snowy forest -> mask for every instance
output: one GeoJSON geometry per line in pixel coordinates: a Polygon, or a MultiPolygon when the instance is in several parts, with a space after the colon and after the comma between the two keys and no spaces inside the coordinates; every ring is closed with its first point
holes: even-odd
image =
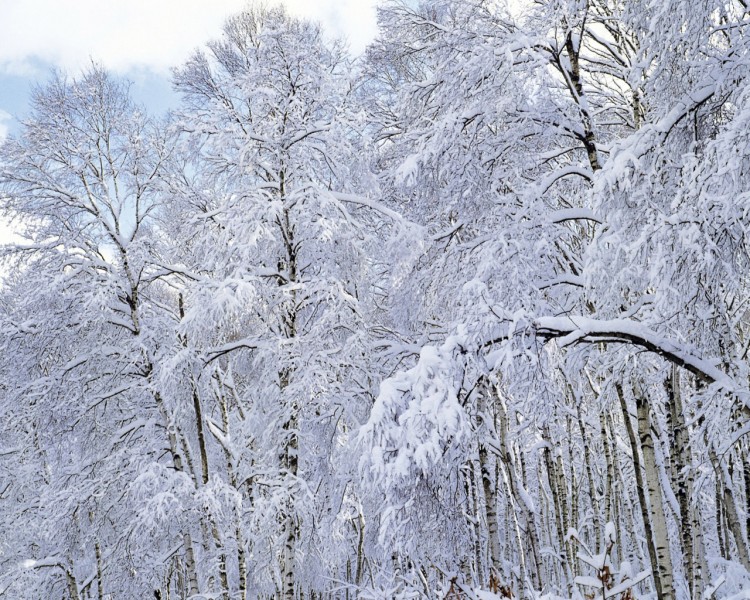
{"type": "Polygon", "coordinates": [[[746,0],[384,0],[378,10],[378,37],[359,58],[317,26],[271,6],[253,5],[228,19],[220,36],[173,70],[172,83],[181,104],[167,116],[152,115],[131,99],[129,84],[95,63],[79,74],[56,73],[34,90],[29,114],[0,148],[0,209],[21,241],[0,245],[0,597],[12,600],[508,600],[750,599],[750,6],[746,0]]]}

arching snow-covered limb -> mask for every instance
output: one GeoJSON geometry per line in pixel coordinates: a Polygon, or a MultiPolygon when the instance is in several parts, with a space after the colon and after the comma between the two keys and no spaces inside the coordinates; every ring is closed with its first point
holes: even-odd
{"type": "Polygon", "coordinates": [[[210,349],[205,352],[204,360],[206,365],[227,354],[240,349],[250,350],[254,350],[261,346],[262,342],[256,338],[251,337],[224,344],[218,347],[210,349]]]}
{"type": "Polygon", "coordinates": [[[601,182],[613,183],[630,164],[636,164],[642,157],[662,143],[679,122],[709,100],[718,90],[721,73],[712,71],[708,79],[698,84],[694,89],[687,93],[677,102],[670,111],[657,121],[641,128],[635,133],[618,144],[617,152],[612,151],[612,157],[604,170],[604,177],[601,182]]]}
{"type": "Polygon", "coordinates": [[[672,363],[684,368],[708,383],[715,383],[728,392],[747,395],[747,390],[709,360],[701,357],[686,346],[667,338],[638,321],[627,319],[600,320],[579,315],[571,315],[563,317],[540,317],[533,322],[537,335],[544,339],[556,339],[563,347],[579,343],[618,342],[633,344],[655,353],[672,363]]]}
{"type": "Polygon", "coordinates": [[[601,225],[604,221],[592,211],[590,209],[582,208],[559,209],[550,214],[549,219],[551,223],[558,224],[575,220],[587,220],[601,225]]]}
{"type": "Polygon", "coordinates": [[[391,209],[381,202],[360,195],[337,192],[331,192],[332,197],[341,202],[347,203],[362,207],[368,208],[387,217],[400,226],[407,227],[407,226],[416,227],[416,224],[410,223],[405,219],[403,215],[391,209]]]}

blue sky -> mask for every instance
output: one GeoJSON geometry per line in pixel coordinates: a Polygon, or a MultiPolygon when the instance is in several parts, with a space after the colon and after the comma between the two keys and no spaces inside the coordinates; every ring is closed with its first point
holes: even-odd
{"type": "MultiPolygon", "coordinates": [[[[0,138],[17,129],[16,118],[22,118],[27,110],[30,91],[36,83],[44,82],[54,67],[74,74],[94,60],[116,73],[132,80],[132,95],[152,112],[164,112],[176,102],[169,83],[169,69],[185,60],[193,49],[218,36],[224,19],[244,6],[247,0],[0,0],[0,138]]],[[[294,14],[320,21],[329,34],[348,38],[353,52],[361,52],[375,34],[375,0],[285,0],[288,9],[294,14]]]]}

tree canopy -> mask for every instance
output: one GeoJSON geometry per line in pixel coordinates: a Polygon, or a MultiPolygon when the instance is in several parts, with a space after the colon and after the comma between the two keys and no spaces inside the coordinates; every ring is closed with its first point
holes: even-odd
{"type": "Polygon", "coordinates": [[[0,246],[5,273],[0,296],[0,597],[60,599],[408,599],[743,598],[750,583],[750,286],[750,9],[743,0],[544,0],[508,4],[499,0],[384,0],[378,9],[379,36],[359,58],[317,26],[273,7],[252,6],[226,20],[221,36],[172,71],[180,107],[158,120],[131,99],[128,84],[95,64],[75,77],[58,72],[33,92],[30,115],[0,148],[0,209],[23,241],[0,246]]]}

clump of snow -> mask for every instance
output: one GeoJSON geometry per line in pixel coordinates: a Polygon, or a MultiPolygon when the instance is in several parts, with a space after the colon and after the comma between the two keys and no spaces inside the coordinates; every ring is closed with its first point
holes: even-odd
{"type": "Polygon", "coordinates": [[[454,356],[461,351],[461,336],[451,336],[441,347],[427,346],[422,348],[417,364],[411,369],[398,373],[382,382],[380,392],[371,412],[370,419],[361,431],[361,437],[371,444],[372,450],[369,456],[369,466],[378,478],[412,480],[415,473],[428,474],[441,459],[448,445],[465,437],[468,433],[467,418],[457,396],[461,385],[461,374],[454,356]]]}

